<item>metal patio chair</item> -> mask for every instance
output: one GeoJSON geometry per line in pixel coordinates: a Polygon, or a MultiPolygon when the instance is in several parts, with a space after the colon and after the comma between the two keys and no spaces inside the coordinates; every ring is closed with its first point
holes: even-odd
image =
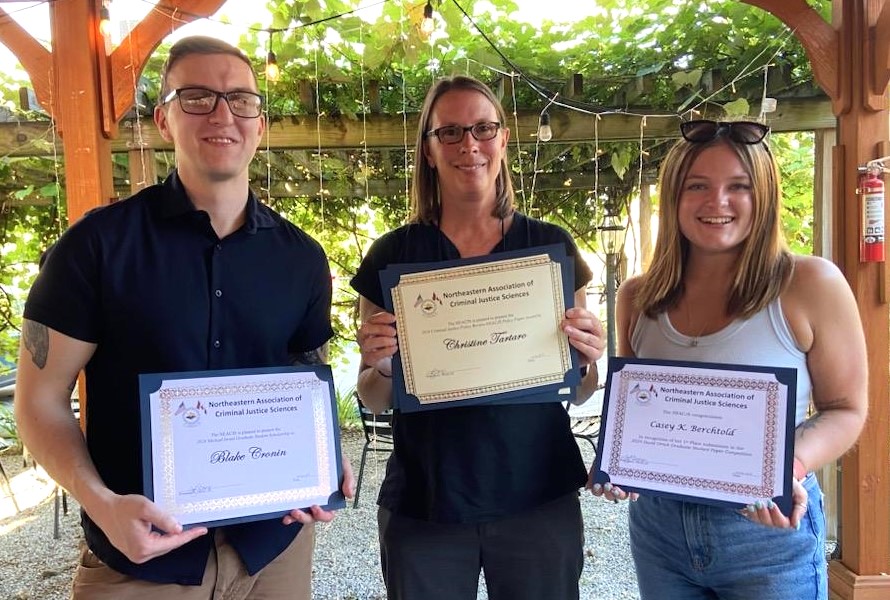
{"type": "Polygon", "coordinates": [[[392,411],[388,410],[380,414],[375,414],[363,405],[357,391],[354,395],[362,425],[365,441],[362,451],[353,507],[358,508],[361,489],[368,452],[376,452],[389,454],[393,447],[392,411]]]}

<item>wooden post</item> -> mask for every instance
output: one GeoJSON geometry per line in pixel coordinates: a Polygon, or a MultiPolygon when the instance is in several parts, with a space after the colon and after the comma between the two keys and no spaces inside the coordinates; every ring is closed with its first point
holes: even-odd
{"type": "Polygon", "coordinates": [[[516,109],[513,102],[514,96],[514,84],[513,77],[507,74],[503,74],[499,79],[496,89],[496,96],[507,113],[515,111],[516,109]]]}
{"type": "Polygon", "coordinates": [[[834,226],[832,191],[833,172],[832,165],[833,148],[837,141],[836,131],[832,129],[821,129],[815,131],[814,156],[814,177],[813,181],[814,189],[813,208],[815,225],[813,235],[813,253],[834,261],[834,247],[832,233],[834,226]]]}
{"type": "MultiPolygon", "coordinates": [[[[835,129],[815,130],[814,156],[813,201],[814,224],[813,239],[813,254],[835,261],[832,231],[835,223],[832,198],[833,167],[833,151],[837,138],[835,129]]],[[[838,462],[825,466],[816,473],[822,490],[825,496],[826,538],[835,542],[839,541],[840,502],[841,498],[838,462]]]]}
{"type": "Polygon", "coordinates": [[[379,80],[370,80],[368,83],[368,101],[371,114],[380,114],[381,110],[381,104],[379,84],[379,80]]]}
{"type": "Polygon", "coordinates": [[[801,42],[811,61],[815,79],[831,98],[838,125],[838,142],[834,151],[833,196],[836,208],[833,212],[837,224],[835,260],[843,271],[855,295],[866,336],[869,374],[869,416],[858,444],[841,459],[841,560],[831,562],[829,569],[829,586],[832,597],[842,600],[876,600],[890,598],[890,577],[882,575],[890,570],[890,407],[888,403],[890,371],[890,323],[885,282],[887,275],[884,263],[863,263],[859,261],[860,208],[856,191],[858,167],[886,153],[890,131],[886,85],[890,77],[890,4],[885,0],[834,0],[831,27],[803,0],[743,0],[771,13],[784,22],[801,42]]]}
{"type": "MultiPolygon", "coordinates": [[[[111,201],[113,190],[110,142],[104,135],[101,91],[103,87],[97,60],[105,60],[104,43],[98,30],[98,14],[99,4],[97,0],[58,0],[49,6],[52,35],[56,50],[52,56],[54,79],[54,116],[63,141],[63,152],[66,176],[65,181],[69,223],[73,223],[91,208],[111,201]],[[67,48],[68,52],[60,53],[58,48],[67,48]]],[[[84,373],[78,379],[78,394],[85,408],[87,398],[84,373]]],[[[85,429],[86,409],[80,412],[81,427],[85,429]]]]}
{"type": "Polygon", "coordinates": [[[299,95],[301,103],[305,109],[309,114],[318,114],[318,109],[317,100],[314,87],[311,81],[305,80],[301,80],[298,85],[299,95]]]}
{"type": "Polygon", "coordinates": [[[651,228],[653,208],[650,193],[650,184],[645,176],[643,176],[639,199],[639,229],[641,266],[643,271],[647,270],[651,263],[652,257],[652,226],[651,228]]]}
{"type": "Polygon", "coordinates": [[[109,115],[103,113],[102,89],[107,89],[107,83],[100,80],[99,61],[107,61],[104,42],[98,31],[99,0],[57,0],[50,5],[50,21],[55,48],[66,48],[65,53],[53,52],[53,59],[57,125],[64,142],[63,152],[66,176],[66,190],[69,222],[74,222],[92,207],[109,202],[113,195],[110,142],[103,134],[109,115]]]}
{"type": "MultiPolygon", "coordinates": [[[[859,257],[860,215],[859,197],[856,192],[858,167],[883,154],[890,133],[885,89],[877,98],[871,87],[875,64],[874,41],[870,27],[876,22],[879,12],[887,9],[887,3],[864,0],[845,0],[834,15],[834,25],[839,34],[840,48],[838,72],[848,74],[840,91],[851,98],[838,104],[849,109],[838,113],[838,146],[843,148],[841,171],[835,179],[834,197],[843,203],[840,226],[844,232],[842,245],[838,248],[842,266],[855,295],[865,330],[868,349],[869,384],[869,418],[857,446],[841,459],[842,479],[841,502],[841,559],[830,565],[830,591],[841,599],[870,600],[890,597],[890,577],[883,576],[890,566],[890,422],[888,407],[888,365],[890,361],[890,323],[886,298],[881,297],[885,272],[885,263],[860,263],[859,257]]],[[[882,69],[887,69],[885,60],[879,62],[882,69]]],[[[879,35],[890,36],[890,30],[879,35]]]]}
{"type": "Polygon", "coordinates": [[[21,110],[26,111],[30,111],[31,109],[29,96],[29,92],[28,88],[24,87],[19,87],[19,106],[21,110]]]}
{"type": "Polygon", "coordinates": [[[145,124],[141,118],[129,123],[131,131],[130,140],[128,144],[129,150],[127,151],[130,188],[130,193],[134,194],[144,188],[155,184],[157,180],[157,171],[155,150],[150,148],[143,135],[145,124]]]}
{"type": "Polygon", "coordinates": [[[575,73],[569,81],[566,92],[569,98],[580,98],[583,94],[583,75],[579,73],[575,73]]]}

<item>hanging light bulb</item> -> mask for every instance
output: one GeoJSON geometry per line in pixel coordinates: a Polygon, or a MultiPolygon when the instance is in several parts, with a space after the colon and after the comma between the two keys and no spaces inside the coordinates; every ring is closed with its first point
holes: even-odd
{"type": "Polygon", "coordinates": [[[433,18],[433,8],[429,0],[428,0],[424,8],[423,17],[420,28],[422,33],[428,36],[435,30],[435,24],[433,18]]]}
{"type": "Polygon", "coordinates": [[[110,13],[108,7],[103,3],[99,10],[99,26],[98,26],[100,34],[105,38],[109,38],[111,34],[111,26],[110,13]]]}
{"type": "Polygon", "coordinates": [[[545,142],[550,141],[552,138],[553,133],[550,124],[550,117],[549,113],[545,111],[541,115],[538,133],[538,140],[545,142]]]}
{"type": "Polygon", "coordinates": [[[275,82],[279,80],[280,76],[280,69],[278,65],[275,53],[271,49],[268,53],[266,63],[265,74],[268,81],[275,82]]]}

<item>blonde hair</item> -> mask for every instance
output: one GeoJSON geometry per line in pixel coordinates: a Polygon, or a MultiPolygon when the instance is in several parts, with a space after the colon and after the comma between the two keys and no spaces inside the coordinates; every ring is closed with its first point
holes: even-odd
{"type": "Polygon", "coordinates": [[[791,254],[782,235],[780,219],[781,201],[780,177],[776,163],[766,143],[740,144],[725,136],[719,136],[710,142],[698,143],[680,140],[671,149],[662,163],[659,178],[659,199],[660,210],[658,236],[650,269],[643,275],[635,303],[637,308],[651,318],[675,306],[684,293],[684,270],[688,259],[689,243],[680,230],[678,212],[680,198],[685,180],[693,163],[703,151],[718,144],[725,144],[737,155],[752,182],[752,224],[735,266],[726,309],[728,315],[747,318],[760,311],[779,296],[789,281],[793,263],[791,254]]]}
{"type": "MultiPolygon", "coordinates": [[[[425,97],[419,120],[415,149],[415,161],[411,189],[411,222],[430,224],[437,223],[441,213],[441,202],[439,191],[437,171],[429,165],[425,159],[424,146],[429,140],[426,135],[430,128],[431,115],[437,100],[446,93],[453,90],[466,90],[481,93],[495,108],[499,122],[503,127],[506,123],[506,115],[500,103],[488,86],[472,77],[464,76],[456,76],[441,79],[432,86],[425,97]]],[[[493,216],[504,219],[513,212],[514,192],[505,152],[496,182],[496,200],[493,216]]]]}

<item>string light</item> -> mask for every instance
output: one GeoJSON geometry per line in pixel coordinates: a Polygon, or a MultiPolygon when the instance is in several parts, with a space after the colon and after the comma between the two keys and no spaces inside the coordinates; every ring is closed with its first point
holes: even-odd
{"type": "Polygon", "coordinates": [[[550,123],[550,114],[545,110],[541,115],[538,131],[538,138],[540,141],[547,142],[551,140],[553,135],[552,129],[550,123]]]}
{"type": "Polygon", "coordinates": [[[106,39],[110,37],[111,33],[111,27],[110,12],[107,6],[103,3],[99,10],[99,32],[106,39]]]}
{"type": "Polygon", "coordinates": [[[428,37],[435,29],[435,24],[433,18],[433,8],[430,0],[428,0],[424,8],[423,17],[420,28],[422,33],[428,37]]]}
{"type": "MultiPolygon", "coordinates": [[[[553,92],[546,89],[544,85],[530,77],[515,65],[486,34],[460,4],[457,0],[451,1],[496,54],[511,68],[516,80],[524,82],[537,94],[548,100],[555,97],[553,92]]],[[[643,117],[643,115],[628,110],[614,109],[566,98],[552,104],[583,114],[594,115],[599,119],[604,116],[618,115],[643,117]]],[[[716,90],[685,111],[697,115],[701,114],[696,108],[705,105],[723,91],[734,87],[735,83],[749,77],[753,70],[761,68],[752,66],[770,49],[767,47],[758,52],[735,76],[731,82],[716,90]]],[[[298,24],[285,28],[276,29],[275,31],[290,31],[332,21],[358,13],[375,6],[387,4],[390,0],[377,0],[369,4],[360,6],[351,10],[312,20],[299,20],[298,24]]],[[[192,13],[177,7],[171,9],[159,3],[152,9],[158,12],[170,15],[171,20],[177,20],[176,15],[189,16],[224,25],[233,25],[232,23],[208,17],[204,14],[192,13]]],[[[777,48],[769,60],[775,59],[793,37],[793,32],[789,31],[775,41],[777,48]]],[[[424,10],[424,21],[428,13],[431,26],[435,29],[435,23],[432,17],[433,10],[431,0],[427,0],[424,10]]],[[[676,119],[681,113],[649,114],[649,118],[659,118],[676,119]]],[[[261,32],[270,30],[247,26],[248,31],[261,32]]],[[[477,63],[485,68],[498,72],[498,69],[483,63],[477,63]]],[[[467,56],[467,64],[472,60],[467,56]]]]}
{"type": "Polygon", "coordinates": [[[277,62],[276,56],[274,52],[270,50],[268,53],[265,72],[267,80],[273,82],[277,82],[280,77],[280,68],[277,62]]]}
{"type": "MultiPolygon", "coordinates": [[[[496,54],[512,69],[517,81],[524,81],[537,94],[547,99],[554,97],[553,92],[549,91],[540,83],[527,75],[513,63],[485,33],[457,0],[451,1],[496,54]]],[[[551,102],[561,107],[584,114],[594,115],[598,118],[605,115],[644,116],[631,111],[614,109],[610,110],[603,107],[570,99],[565,99],[558,102],[551,102]]],[[[730,88],[734,89],[735,83],[751,76],[752,70],[760,67],[752,67],[769,48],[762,50],[743,67],[731,82],[712,92],[710,96],[703,98],[694,106],[687,110],[692,114],[700,114],[696,108],[705,105],[722,91],[730,88]]],[[[290,31],[332,21],[358,13],[375,6],[387,4],[390,0],[378,0],[369,4],[360,6],[351,10],[309,21],[300,20],[296,25],[275,31],[290,31]]],[[[170,8],[159,3],[152,10],[170,15],[172,20],[177,20],[176,15],[188,16],[223,25],[234,25],[226,21],[210,18],[203,14],[189,12],[178,7],[170,8]]],[[[777,48],[769,60],[775,59],[785,47],[789,40],[793,39],[793,32],[789,31],[776,41],[777,48]]],[[[431,0],[427,0],[424,10],[424,21],[429,16],[430,25],[435,29],[435,23],[432,18],[433,9],[431,0]]],[[[649,118],[661,118],[676,119],[680,113],[668,113],[664,114],[648,114],[649,118]]],[[[246,27],[247,31],[261,32],[270,30],[254,27],[246,27]]],[[[494,67],[480,63],[484,67],[496,71],[494,67]]],[[[421,30],[425,26],[422,21],[421,30]]]]}
{"type": "Polygon", "coordinates": [[[273,32],[270,30],[269,37],[269,46],[266,63],[265,72],[267,81],[276,82],[280,79],[280,70],[276,56],[272,49],[272,42],[273,32]]]}

